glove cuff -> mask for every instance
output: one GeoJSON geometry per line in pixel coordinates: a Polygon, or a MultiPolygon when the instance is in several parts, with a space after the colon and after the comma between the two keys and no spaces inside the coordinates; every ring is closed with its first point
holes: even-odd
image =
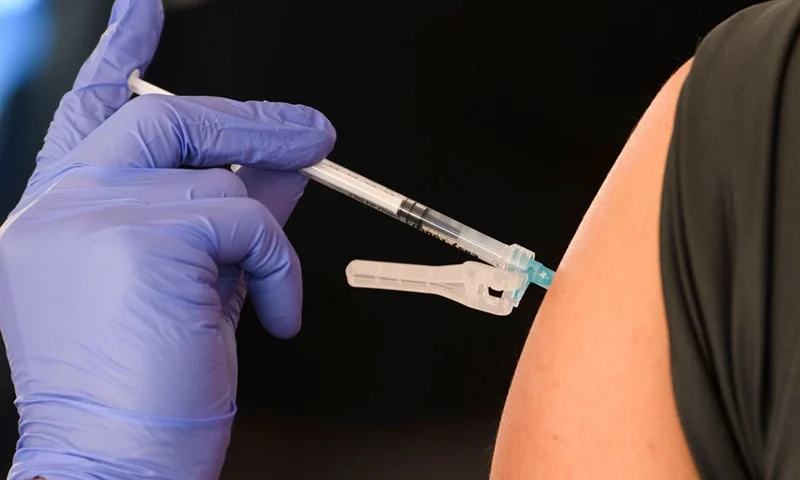
{"type": "Polygon", "coordinates": [[[230,433],[235,410],[222,417],[195,419],[145,417],[77,401],[55,397],[33,401],[17,401],[20,417],[20,437],[8,480],[29,480],[38,476],[50,480],[95,478],[100,479],[124,478],[128,480],[151,479],[218,479],[230,439],[230,433]]]}

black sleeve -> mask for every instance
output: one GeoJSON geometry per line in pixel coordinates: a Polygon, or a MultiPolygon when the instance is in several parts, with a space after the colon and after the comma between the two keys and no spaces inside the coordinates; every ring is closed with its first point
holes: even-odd
{"type": "Polygon", "coordinates": [[[662,201],[660,243],[663,287],[670,335],[672,375],[681,423],[702,478],[730,480],[749,479],[800,479],[800,49],[796,48],[800,14],[800,0],[766,2],[742,11],[715,29],[701,44],[679,100],[665,175],[662,201]]]}

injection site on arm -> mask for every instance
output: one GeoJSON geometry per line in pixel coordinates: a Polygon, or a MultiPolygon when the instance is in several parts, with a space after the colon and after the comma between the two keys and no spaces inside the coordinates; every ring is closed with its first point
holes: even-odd
{"type": "MultiPolygon", "coordinates": [[[[357,261],[348,266],[347,277],[351,286],[362,288],[373,288],[437,294],[479,310],[498,315],[507,315],[518,305],[528,286],[532,283],[548,289],[555,273],[534,259],[534,252],[515,244],[508,245],[484,234],[424,205],[353,172],[327,159],[300,171],[309,178],[447,243],[492,266],[494,270],[485,270],[483,265],[473,262],[447,267],[436,267],[377,262],[357,261]],[[491,294],[490,289],[503,292],[500,297],[491,294]],[[513,284],[514,288],[499,288],[513,284]]],[[[140,79],[138,71],[134,71],[129,78],[130,92],[140,95],[152,94],[173,95],[167,91],[140,79]]]]}

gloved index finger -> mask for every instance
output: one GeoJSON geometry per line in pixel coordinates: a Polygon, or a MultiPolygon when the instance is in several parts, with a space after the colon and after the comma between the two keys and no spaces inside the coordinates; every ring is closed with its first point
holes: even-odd
{"type": "Polygon", "coordinates": [[[150,64],[158,45],[164,21],[164,14],[161,0],[116,0],[113,6],[108,27],[90,56],[79,71],[71,91],[64,95],[45,139],[45,144],[37,159],[37,166],[42,167],[57,161],[66,154],[128,101],[131,96],[126,81],[133,70],[144,71],[150,64]]]}
{"type": "Polygon", "coordinates": [[[100,126],[65,159],[65,163],[57,165],[56,171],[66,171],[72,166],[96,165],[141,168],[175,168],[181,165],[200,167],[217,167],[234,163],[263,169],[280,170],[297,170],[316,164],[330,152],[335,141],[335,129],[323,114],[309,107],[273,102],[241,102],[217,97],[185,97],[158,95],[145,95],[131,101],[100,126]]]}

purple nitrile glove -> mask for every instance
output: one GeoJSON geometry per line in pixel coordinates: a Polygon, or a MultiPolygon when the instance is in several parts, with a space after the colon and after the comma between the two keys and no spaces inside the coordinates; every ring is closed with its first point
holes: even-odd
{"type": "Polygon", "coordinates": [[[25,194],[0,231],[0,323],[17,395],[21,434],[9,480],[29,480],[37,476],[47,479],[217,479],[229,440],[235,405],[237,367],[234,334],[246,290],[265,328],[278,337],[291,337],[300,327],[302,296],[299,260],[281,228],[302,193],[306,181],[296,170],[319,162],[332,148],[336,134],[325,116],[310,108],[277,103],[255,102],[242,103],[219,98],[149,95],[128,101],[127,76],[136,69],[144,71],[156,49],[164,17],[160,0],[117,0],[109,27],[59,106],[25,194]],[[222,169],[198,170],[177,169],[181,165],[213,167],[232,163],[244,165],[237,175],[222,169]]]}

